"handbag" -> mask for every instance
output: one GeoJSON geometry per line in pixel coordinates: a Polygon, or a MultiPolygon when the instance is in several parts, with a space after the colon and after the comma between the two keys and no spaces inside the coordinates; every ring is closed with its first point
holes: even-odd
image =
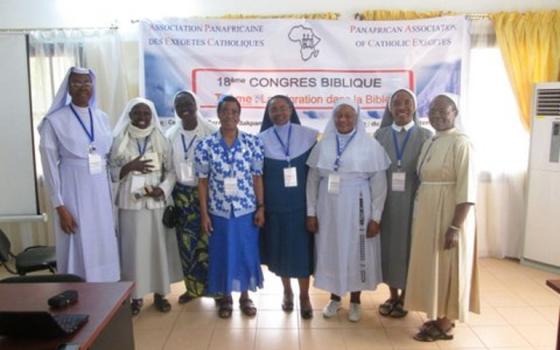
{"type": "Polygon", "coordinates": [[[173,205],[167,205],[165,209],[163,214],[162,221],[163,225],[169,228],[174,228],[177,226],[178,222],[178,212],[177,208],[173,205]]]}

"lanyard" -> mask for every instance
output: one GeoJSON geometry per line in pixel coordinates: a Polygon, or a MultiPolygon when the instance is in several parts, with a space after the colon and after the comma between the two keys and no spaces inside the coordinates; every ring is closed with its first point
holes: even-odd
{"type": "Polygon", "coordinates": [[[288,131],[287,144],[285,145],[281,139],[276,129],[274,127],[273,129],[274,133],[280,144],[285,153],[288,163],[290,163],[290,158],[289,153],[291,134],[292,129],[292,125],[290,123],[288,131]]]}
{"type": "Polygon", "coordinates": [[[334,171],[338,171],[338,169],[340,165],[340,159],[343,153],[347,148],[349,144],[350,144],[357,132],[358,131],[354,131],[354,132],[350,137],[348,141],[341,150],[340,144],[339,137],[337,134],[336,136],[337,154],[336,159],[334,165],[334,171]]]}
{"type": "Polygon", "coordinates": [[[184,156],[185,160],[187,160],[189,151],[193,145],[194,142],[197,137],[197,135],[194,135],[194,136],[187,147],[186,145],[185,138],[183,134],[181,134],[182,143],[184,152],[184,156]]]}
{"type": "Polygon", "coordinates": [[[405,148],[410,137],[411,132],[414,127],[414,126],[408,130],[402,144],[402,149],[399,145],[397,139],[397,133],[393,128],[392,130],[393,142],[395,147],[397,159],[397,168],[401,168],[402,161],[405,148]]]}
{"type": "Polygon", "coordinates": [[[144,143],[142,148],[140,144],[137,139],[137,143],[138,151],[141,157],[142,156],[143,156],[146,150],[149,138],[149,136],[148,136],[144,139],[144,143]]]}
{"type": "Polygon", "coordinates": [[[76,118],[80,124],[82,128],[87,135],[89,140],[90,140],[90,144],[94,142],[95,140],[93,119],[91,110],[88,106],[88,108],[90,123],[91,132],[87,130],[86,126],[85,125],[73,107],[70,103],[70,108],[76,118]]]}

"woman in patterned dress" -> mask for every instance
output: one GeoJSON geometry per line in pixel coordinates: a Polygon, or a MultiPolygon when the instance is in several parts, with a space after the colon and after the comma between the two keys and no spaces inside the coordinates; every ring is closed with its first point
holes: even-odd
{"type": "Polygon", "coordinates": [[[264,201],[262,175],[263,161],[263,144],[257,137],[243,132],[237,128],[240,118],[241,106],[234,96],[225,96],[219,100],[217,111],[221,126],[219,131],[205,138],[198,145],[195,152],[196,173],[199,178],[199,191],[202,229],[209,235],[209,254],[208,293],[224,295],[219,301],[218,315],[222,318],[230,318],[232,313],[232,291],[241,292],[239,302],[241,311],[248,316],[256,315],[257,309],[247,293],[262,287],[263,283],[258,244],[259,230],[264,224],[264,201]]]}

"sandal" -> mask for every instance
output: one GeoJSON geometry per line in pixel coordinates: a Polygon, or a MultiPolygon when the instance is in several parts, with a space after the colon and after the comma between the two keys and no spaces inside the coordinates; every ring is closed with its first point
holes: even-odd
{"type": "Polygon", "coordinates": [[[435,321],[427,326],[423,329],[418,332],[413,338],[418,341],[425,342],[433,342],[437,340],[452,340],[454,335],[449,333],[453,327],[449,328],[446,333],[438,327],[435,321]]]}
{"type": "Polygon", "coordinates": [[[311,303],[309,299],[309,297],[305,298],[300,298],[300,314],[302,319],[309,319],[313,318],[313,311],[311,303]]]}
{"type": "MultiPolygon", "coordinates": [[[[433,326],[433,325],[437,325],[437,321],[435,320],[428,320],[430,321],[426,321],[419,329],[421,331],[433,326]]],[[[450,329],[455,328],[455,322],[452,322],[451,325],[450,329]]]]}
{"type": "Polygon", "coordinates": [[[186,292],[179,296],[178,301],[179,304],[186,304],[196,298],[188,294],[188,292],[186,292]]]}
{"type": "Polygon", "coordinates": [[[393,310],[395,306],[395,301],[392,299],[387,299],[383,304],[379,305],[378,312],[383,316],[389,316],[393,310]]]}
{"type": "Polygon", "coordinates": [[[155,292],[154,297],[154,304],[155,306],[160,312],[165,313],[169,312],[171,309],[171,305],[167,299],[162,295],[155,292]]]}
{"type": "Polygon", "coordinates": [[[135,316],[139,314],[141,309],[143,305],[143,299],[132,299],[131,304],[131,312],[133,316],[135,316]]]}
{"type": "Polygon", "coordinates": [[[293,294],[284,294],[282,304],[282,310],[286,312],[290,312],[293,311],[294,306],[293,299],[293,294]]]}
{"type": "Polygon", "coordinates": [[[391,311],[388,316],[392,317],[393,318],[401,318],[405,317],[408,313],[408,311],[403,308],[403,304],[401,300],[399,300],[393,305],[393,309],[391,311]]]}
{"type": "Polygon", "coordinates": [[[252,300],[248,297],[244,298],[240,298],[239,301],[240,308],[243,314],[247,316],[252,317],[256,315],[257,311],[257,309],[255,305],[252,300]]]}
{"type": "Polygon", "coordinates": [[[218,316],[223,319],[230,318],[232,314],[233,308],[233,302],[231,296],[226,296],[228,297],[223,297],[219,299],[215,299],[218,306],[218,316]]]}

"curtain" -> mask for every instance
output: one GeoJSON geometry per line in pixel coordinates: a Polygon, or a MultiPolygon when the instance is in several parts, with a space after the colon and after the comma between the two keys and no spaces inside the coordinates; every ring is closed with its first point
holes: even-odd
{"type": "Polygon", "coordinates": [[[514,89],[521,116],[522,123],[526,128],[530,128],[531,122],[531,108],[533,88],[534,83],[560,80],[560,10],[550,11],[519,13],[515,12],[502,12],[490,15],[495,27],[498,43],[502,52],[510,81],[514,89]]]}
{"type": "Polygon", "coordinates": [[[120,38],[116,30],[105,29],[99,30],[86,30],[67,29],[63,30],[41,31],[32,32],[30,36],[30,60],[34,116],[38,122],[46,112],[68,68],[73,65],[91,68],[95,71],[97,80],[96,95],[98,106],[108,114],[112,122],[115,122],[129,98],[122,57],[122,47],[120,38]]]}
{"type": "Polygon", "coordinates": [[[296,14],[274,15],[254,15],[232,14],[226,14],[225,16],[217,17],[219,19],[302,19],[325,20],[335,20],[339,18],[340,14],[333,12],[328,12],[324,13],[310,13],[296,14]]]}
{"type": "Polygon", "coordinates": [[[401,20],[414,19],[429,18],[443,16],[452,14],[452,12],[446,11],[434,11],[422,12],[399,10],[368,10],[356,14],[354,18],[361,20],[401,20]]]}
{"type": "Polygon", "coordinates": [[[475,147],[475,156],[479,177],[477,201],[475,205],[479,256],[506,257],[521,258],[525,225],[524,220],[526,208],[526,171],[528,163],[529,135],[521,123],[512,88],[509,82],[500,50],[496,46],[495,32],[490,19],[482,19],[471,22],[471,34],[472,46],[470,54],[470,66],[468,96],[468,112],[466,130],[475,147]]]}
{"type": "Polygon", "coordinates": [[[8,236],[12,244],[12,250],[16,253],[31,245],[54,245],[55,241],[52,228],[54,215],[44,183],[38,147],[39,137],[36,127],[48,109],[57,90],[68,68],[72,66],[81,66],[95,69],[97,80],[96,93],[98,107],[108,113],[114,125],[117,119],[129,98],[127,88],[124,68],[121,58],[121,45],[119,36],[116,30],[81,30],[67,29],[60,30],[35,31],[30,33],[29,49],[30,55],[29,59],[34,130],[35,152],[38,177],[37,181],[39,196],[40,211],[48,215],[48,222],[22,223],[2,223],[0,227],[8,236]]]}

